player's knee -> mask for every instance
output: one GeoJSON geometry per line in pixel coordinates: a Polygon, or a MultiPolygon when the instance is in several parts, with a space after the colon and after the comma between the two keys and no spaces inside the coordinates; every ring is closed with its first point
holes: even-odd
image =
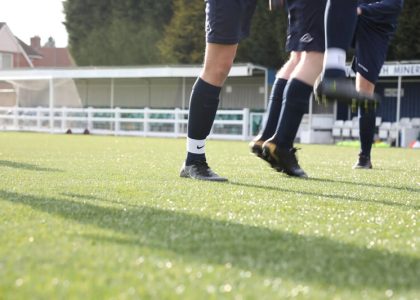
{"type": "Polygon", "coordinates": [[[368,94],[373,94],[375,89],[375,84],[371,82],[364,77],[359,73],[356,76],[356,89],[361,92],[368,94]]]}
{"type": "Polygon", "coordinates": [[[228,61],[223,61],[225,62],[220,62],[220,63],[214,66],[213,65],[212,71],[213,73],[216,77],[225,80],[228,75],[232,66],[232,62],[228,61]]]}
{"type": "Polygon", "coordinates": [[[205,66],[204,70],[203,71],[203,79],[206,78],[209,83],[219,86],[223,84],[227,77],[229,73],[232,66],[232,62],[220,62],[217,64],[209,65],[205,66]]]}

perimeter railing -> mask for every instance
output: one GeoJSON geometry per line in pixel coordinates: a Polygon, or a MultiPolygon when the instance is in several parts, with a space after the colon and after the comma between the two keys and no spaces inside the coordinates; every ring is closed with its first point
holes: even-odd
{"type": "MultiPolygon", "coordinates": [[[[0,130],[7,131],[20,131],[62,133],[85,133],[107,135],[125,135],[149,137],[185,137],[187,133],[188,110],[177,109],[124,109],[116,108],[112,109],[92,108],[49,108],[37,107],[33,108],[15,107],[0,107],[0,130]]],[[[263,118],[263,113],[250,112],[247,108],[240,110],[219,110],[209,137],[215,139],[240,140],[248,140],[257,134],[263,118]]]]}

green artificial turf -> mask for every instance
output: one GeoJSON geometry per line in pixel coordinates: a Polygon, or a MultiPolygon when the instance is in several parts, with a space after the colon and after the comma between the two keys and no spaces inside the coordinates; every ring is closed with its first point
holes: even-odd
{"type": "Polygon", "coordinates": [[[310,176],[308,180],[291,178],[270,169],[266,163],[249,154],[247,143],[241,142],[208,141],[207,153],[210,166],[221,175],[229,178],[229,183],[212,183],[179,178],[178,173],[185,155],[185,140],[16,133],[0,133],[0,299],[318,299],[420,299],[420,150],[394,149],[373,149],[374,170],[351,170],[358,153],[357,148],[313,145],[303,145],[299,155],[301,165],[310,176]]]}

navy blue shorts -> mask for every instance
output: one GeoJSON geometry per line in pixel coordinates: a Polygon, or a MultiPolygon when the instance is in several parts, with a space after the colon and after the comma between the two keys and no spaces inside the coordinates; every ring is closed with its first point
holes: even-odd
{"type": "Polygon", "coordinates": [[[205,0],[206,4],[206,39],[208,43],[225,44],[238,44],[240,40],[248,36],[250,31],[251,21],[253,15],[256,7],[256,0],[205,0]]]}
{"type": "Polygon", "coordinates": [[[327,0],[287,0],[287,5],[289,16],[289,20],[286,45],[286,49],[288,52],[293,51],[307,51],[324,52],[325,50],[324,17],[327,0]]]}
{"type": "Polygon", "coordinates": [[[360,73],[365,79],[374,84],[376,84],[382,67],[385,61],[391,36],[390,32],[385,32],[383,27],[362,16],[359,17],[354,39],[355,49],[356,51],[352,67],[354,72],[360,73]]]}

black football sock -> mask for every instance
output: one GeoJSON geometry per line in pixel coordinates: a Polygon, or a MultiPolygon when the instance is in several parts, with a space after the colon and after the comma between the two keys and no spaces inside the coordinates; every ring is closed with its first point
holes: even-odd
{"type": "Polygon", "coordinates": [[[260,139],[264,141],[272,137],[276,130],[278,123],[282,104],[283,94],[287,81],[287,79],[277,78],[274,84],[270,95],[270,99],[268,109],[267,108],[268,113],[267,120],[265,124],[264,128],[261,134],[260,139]]]}
{"type": "Polygon", "coordinates": [[[280,118],[276,132],[271,141],[275,143],[280,148],[284,148],[289,149],[293,147],[293,143],[302,119],[303,115],[308,112],[310,96],[312,92],[313,87],[295,78],[289,81],[285,89],[280,118]]]}
{"type": "Polygon", "coordinates": [[[344,78],[346,77],[346,73],[344,70],[337,68],[326,68],[324,72],[324,77],[329,78],[335,79],[336,78],[344,78]]]}
{"type": "Polygon", "coordinates": [[[374,138],[375,128],[376,114],[375,109],[371,107],[367,107],[367,108],[362,105],[359,109],[360,117],[359,122],[359,126],[361,149],[361,154],[370,158],[372,146],[374,138]]]}
{"type": "Polygon", "coordinates": [[[190,100],[188,124],[187,153],[186,165],[191,165],[194,161],[201,160],[205,160],[205,141],[211,130],[217,110],[219,102],[219,95],[222,88],[209,84],[200,78],[199,77],[193,87],[190,100]]]}

